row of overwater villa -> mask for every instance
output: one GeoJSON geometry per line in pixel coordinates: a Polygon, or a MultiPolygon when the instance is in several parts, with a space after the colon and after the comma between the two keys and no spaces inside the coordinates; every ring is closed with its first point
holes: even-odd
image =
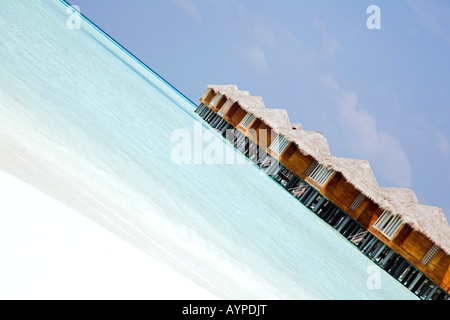
{"type": "Polygon", "coordinates": [[[202,118],[227,139],[240,151],[269,175],[308,208],[356,246],[366,256],[420,298],[428,300],[450,300],[450,228],[441,208],[419,204],[413,191],[405,188],[380,188],[367,161],[331,156],[327,140],[320,132],[303,130],[300,124],[291,124],[285,110],[266,108],[261,97],[251,96],[248,91],[242,91],[233,85],[209,85],[206,91],[200,99],[200,104],[196,111],[202,118]]]}

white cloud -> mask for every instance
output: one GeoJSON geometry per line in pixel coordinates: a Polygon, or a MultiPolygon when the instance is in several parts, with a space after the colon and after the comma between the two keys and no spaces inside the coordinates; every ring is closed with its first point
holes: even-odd
{"type": "Polygon", "coordinates": [[[411,167],[409,160],[399,141],[388,132],[378,130],[376,119],[367,111],[358,107],[358,95],[354,92],[349,92],[342,89],[337,81],[328,74],[323,74],[318,79],[320,84],[333,93],[333,97],[337,104],[337,123],[342,133],[344,145],[354,154],[358,154],[363,159],[369,160],[375,171],[379,172],[385,180],[392,186],[397,186],[410,187],[412,182],[411,167]]]}
{"type": "Polygon", "coordinates": [[[450,25],[448,18],[450,14],[450,6],[443,1],[434,1],[412,0],[406,0],[405,2],[412,10],[417,16],[417,20],[412,21],[418,21],[420,25],[446,42],[450,42],[450,37],[448,32],[450,25]]]}
{"type": "Polygon", "coordinates": [[[292,72],[295,70],[302,72],[302,74],[311,74],[312,70],[316,68],[316,56],[309,46],[304,43],[298,36],[298,35],[283,24],[259,13],[248,9],[243,2],[231,1],[222,1],[226,4],[222,10],[229,12],[229,20],[230,28],[234,33],[230,41],[234,46],[239,55],[244,58],[255,68],[265,73],[271,71],[269,67],[273,67],[269,60],[272,56],[277,58],[273,65],[279,71],[286,69],[292,72]]]}
{"type": "Polygon", "coordinates": [[[338,40],[337,40],[329,34],[325,25],[322,21],[320,21],[316,18],[315,24],[317,28],[320,32],[322,40],[322,51],[327,55],[333,55],[339,51],[340,49],[340,44],[338,40]]]}
{"type": "Polygon", "coordinates": [[[449,156],[450,154],[450,144],[444,132],[438,131],[436,133],[436,146],[439,152],[444,156],[449,156]]]}
{"type": "Polygon", "coordinates": [[[201,20],[201,13],[198,7],[194,5],[191,1],[187,0],[172,0],[176,5],[195,21],[200,22],[201,20]]]}
{"type": "Polygon", "coordinates": [[[363,158],[368,159],[374,167],[383,177],[387,181],[393,186],[397,186],[410,187],[412,182],[411,173],[411,166],[408,158],[399,141],[393,136],[390,133],[378,130],[375,118],[365,110],[358,108],[357,94],[354,92],[347,92],[342,89],[337,97],[338,107],[338,122],[348,138],[346,142],[347,146],[356,153],[361,154],[363,158]]]}
{"type": "Polygon", "coordinates": [[[339,85],[338,82],[333,79],[329,74],[324,74],[326,75],[321,75],[318,80],[319,80],[319,82],[327,88],[330,89],[335,90],[339,89],[339,85]]]}
{"type": "Polygon", "coordinates": [[[262,49],[256,46],[251,46],[249,47],[245,47],[241,49],[241,52],[243,56],[249,64],[258,70],[264,73],[268,72],[268,66],[265,53],[262,49]]]}
{"type": "Polygon", "coordinates": [[[275,45],[275,36],[273,31],[267,27],[259,23],[255,23],[252,28],[252,32],[256,40],[263,44],[271,47],[275,45]]]}

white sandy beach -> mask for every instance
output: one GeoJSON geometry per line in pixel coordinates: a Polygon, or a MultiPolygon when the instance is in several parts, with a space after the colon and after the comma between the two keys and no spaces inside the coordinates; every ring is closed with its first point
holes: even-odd
{"type": "Polygon", "coordinates": [[[214,295],[160,261],[135,248],[105,229],[63,204],[24,182],[4,172],[0,172],[0,187],[2,214],[0,214],[0,250],[3,263],[0,264],[0,299],[217,299],[214,295]]]}

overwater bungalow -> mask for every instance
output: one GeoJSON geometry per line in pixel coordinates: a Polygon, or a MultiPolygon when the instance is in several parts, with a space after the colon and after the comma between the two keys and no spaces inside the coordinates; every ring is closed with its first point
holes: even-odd
{"type": "Polygon", "coordinates": [[[316,214],[352,243],[366,256],[419,297],[428,300],[441,300],[450,299],[450,228],[441,208],[419,204],[417,198],[412,190],[404,188],[380,188],[368,162],[364,160],[351,159],[332,156],[326,139],[320,132],[303,130],[301,125],[291,123],[285,110],[266,108],[262,98],[251,96],[249,92],[240,90],[234,85],[208,85],[207,89],[200,99],[200,104],[196,110],[200,117],[218,131],[240,151],[256,164],[308,208],[316,214]]]}

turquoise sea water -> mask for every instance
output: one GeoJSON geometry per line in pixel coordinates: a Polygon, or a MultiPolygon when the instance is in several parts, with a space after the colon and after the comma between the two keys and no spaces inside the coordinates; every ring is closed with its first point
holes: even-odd
{"type": "MultiPolygon", "coordinates": [[[[66,23],[71,14],[63,3],[57,0],[35,1],[1,0],[0,8],[0,157],[11,161],[0,161],[0,169],[7,170],[44,189],[143,250],[158,257],[220,296],[230,298],[351,299],[417,299],[414,295],[380,269],[380,288],[370,289],[366,284],[369,278],[368,267],[374,265],[333,229],[305,208],[282,188],[251,164],[211,164],[181,165],[173,162],[172,151],[176,144],[171,135],[181,128],[193,136],[197,134],[200,121],[191,102],[86,21],[82,21],[80,29],[69,29],[66,23]]],[[[193,149],[200,148],[199,141],[193,140],[193,149]]],[[[229,145],[226,150],[241,158],[229,145]]],[[[210,130],[204,125],[203,132],[210,130]]]]}

